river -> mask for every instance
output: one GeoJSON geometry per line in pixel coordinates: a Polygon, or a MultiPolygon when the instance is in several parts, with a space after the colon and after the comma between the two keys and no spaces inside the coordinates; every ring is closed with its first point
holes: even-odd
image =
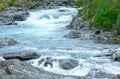
{"type": "Polygon", "coordinates": [[[0,27],[0,37],[8,37],[13,38],[19,42],[20,43],[14,46],[7,46],[3,48],[0,49],[0,53],[11,52],[16,52],[26,50],[33,51],[37,51],[37,53],[41,55],[41,57],[37,59],[30,60],[30,61],[32,65],[45,70],[56,73],[68,75],[72,75],[83,76],[87,74],[91,69],[98,69],[103,70],[106,72],[108,72],[114,74],[120,74],[120,63],[118,62],[112,62],[112,60],[108,57],[95,57],[93,56],[104,54],[109,52],[109,49],[113,49],[120,50],[120,45],[118,44],[107,44],[97,43],[93,40],[82,40],[78,38],[74,39],[66,38],[63,36],[70,32],[70,30],[66,30],[65,27],[66,26],[71,22],[73,17],[76,15],[77,15],[78,10],[74,8],[70,8],[62,7],[57,9],[43,10],[38,10],[30,11],[30,16],[28,17],[26,21],[17,21],[18,25],[16,25],[4,26],[0,27]],[[78,67],[75,68],[71,70],[64,70],[59,67],[58,62],[53,62],[53,68],[49,67],[45,67],[42,65],[37,65],[39,60],[45,57],[50,57],[58,59],[69,58],[71,58],[77,60],[79,63],[78,67]]]}

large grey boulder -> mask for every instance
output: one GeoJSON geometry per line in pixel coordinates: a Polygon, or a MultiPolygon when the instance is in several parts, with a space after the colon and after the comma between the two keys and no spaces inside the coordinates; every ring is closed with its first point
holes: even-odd
{"type": "Polygon", "coordinates": [[[2,12],[3,16],[8,17],[12,17],[14,21],[22,21],[26,20],[29,15],[29,14],[27,11],[23,11],[16,9],[12,10],[8,10],[3,12],[3,14],[2,12]]]}
{"type": "Polygon", "coordinates": [[[4,16],[0,16],[0,25],[14,25],[15,23],[15,22],[12,17],[4,16]]]}
{"type": "Polygon", "coordinates": [[[11,8],[6,8],[5,10],[0,13],[0,25],[11,25],[16,24],[15,21],[25,21],[29,15],[29,11],[28,13],[27,10],[22,8],[10,7],[11,8]]]}
{"type": "Polygon", "coordinates": [[[34,51],[21,51],[23,52],[13,53],[9,53],[2,55],[3,58],[8,59],[15,59],[24,60],[35,59],[39,57],[39,55],[34,51]]]}
{"type": "Polygon", "coordinates": [[[111,41],[116,39],[116,34],[112,32],[102,32],[98,34],[95,34],[95,39],[99,40],[106,41],[106,42],[111,41]]]}
{"type": "Polygon", "coordinates": [[[24,62],[22,62],[18,60],[8,60],[6,61],[0,61],[0,70],[3,70],[3,73],[1,74],[0,75],[0,79],[86,79],[83,77],[79,77],[81,76],[76,77],[72,76],[68,76],[56,74],[50,72],[44,71],[32,66],[31,65],[24,62]],[[6,74],[3,74],[4,72],[6,74]]]}
{"type": "Polygon", "coordinates": [[[78,30],[84,27],[84,20],[78,15],[76,15],[73,19],[71,23],[67,26],[66,27],[66,28],[71,29],[78,30]]]}
{"type": "Polygon", "coordinates": [[[116,75],[104,72],[104,71],[97,69],[93,69],[91,70],[90,70],[88,74],[85,76],[89,79],[112,79],[116,77],[116,75]]]}
{"type": "Polygon", "coordinates": [[[5,38],[0,38],[0,46],[11,46],[19,43],[11,38],[3,37],[5,38]]]}
{"type": "Polygon", "coordinates": [[[71,59],[60,59],[59,61],[59,65],[62,69],[67,70],[73,69],[78,66],[78,61],[71,59]]]}
{"type": "Polygon", "coordinates": [[[66,35],[63,37],[72,38],[79,38],[80,37],[80,33],[76,31],[72,31],[70,32],[66,35]]]}

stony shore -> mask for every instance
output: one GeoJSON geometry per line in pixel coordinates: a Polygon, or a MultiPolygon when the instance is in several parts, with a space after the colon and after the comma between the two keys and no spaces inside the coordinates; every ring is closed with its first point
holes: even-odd
{"type": "MultiPolygon", "coordinates": [[[[37,54],[36,51],[23,51],[21,52],[15,52],[3,54],[0,55],[0,79],[92,79],[91,76],[94,71],[96,71],[97,72],[95,76],[96,78],[94,79],[106,79],[104,78],[111,79],[120,79],[120,77],[119,75],[115,75],[103,72],[103,71],[98,70],[94,70],[94,69],[85,76],[84,77],[78,76],[63,75],[57,74],[39,69],[24,61],[26,61],[32,59],[34,59],[39,57],[41,56],[37,54]]],[[[102,32],[102,31],[98,29],[92,28],[92,21],[83,21],[83,19],[77,15],[73,20],[70,25],[66,26],[67,29],[71,29],[71,32],[63,37],[72,38],[88,39],[103,40],[107,41],[110,40],[114,40],[115,36],[114,38],[115,34],[110,32],[102,32]],[[79,30],[86,31],[83,33],[79,32],[79,30]]],[[[18,24],[14,22],[16,21],[25,21],[29,15],[28,9],[24,8],[21,8],[11,7],[6,9],[0,13],[0,25],[16,25],[18,24]]],[[[6,37],[2,37],[1,39],[0,37],[0,47],[9,46],[13,46],[19,44],[19,42],[18,41],[11,38],[6,37]]],[[[114,61],[120,61],[120,57],[119,50],[117,53],[116,51],[109,55],[113,57],[114,61]]],[[[69,67],[68,69],[72,67],[74,67],[79,64],[76,61],[72,60],[67,60],[66,59],[67,63],[69,62],[71,67],[67,66],[68,67],[69,67]]],[[[61,62],[61,68],[62,66],[65,70],[66,68],[64,65],[66,62],[63,60],[58,61],[61,62]]],[[[46,9],[53,8],[56,6],[47,6],[46,9]]],[[[56,5],[59,5],[63,3],[60,3],[56,5]]],[[[40,7],[42,9],[46,7],[40,7]]],[[[103,56],[108,56],[107,54],[103,56]]],[[[67,5],[69,4],[64,3],[67,5]]],[[[99,55],[98,57],[100,57],[99,55]]]]}

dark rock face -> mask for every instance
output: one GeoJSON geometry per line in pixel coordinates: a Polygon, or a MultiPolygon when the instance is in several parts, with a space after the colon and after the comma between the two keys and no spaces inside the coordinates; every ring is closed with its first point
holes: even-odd
{"type": "Polygon", "coordinates": [[[108,73],[105,72],[97,69],[94,69],[90,70],[90,72],[85,76],[89,79],[95,79],[93,78],[98,79],[106,79],[104,78],[109,79],[114,79],[112,78],[116,77],[116,75],[108,73]]]}
{"type": "Polygon", "coordinates": [[[10,53],[2,55],[4,57],[2,58],[9,59],[15,59],[24,60],[35,59],[39,57],[37,53],[36,52],[26,51],[22,51],[24,52],[14,53],[10,53]]]}
{"type": "Polygon", "coordinates": [[[3,38],[0,38],[0,46],[11,46],[17,44],[18,42],[10,38],[5,38],[7,37],[3,38]]]}
{"type": "Polygon", "coordinates": [[[66,26],[66,28],[71,29],[78,30],[84,27],[84,21],[81,17],[77,16],[75,18],[74,16],[72,23],[71,21],[70,25],[66,26]]]}
{"type": "Polygon", "coordinates": [[[0,61],[0,73],[3,73],[1,74],[0,75],[0,79],[86,79],[83,77],[78,77],[68,76],[60,75],[44,71],[36,68],[32,66],[31,65],[24,62],[22,62],[18,60],[14,59],[16,60],[14,60],[0,61]]]}
{"type": "Polygon", "coordinates": [[[117,35],[111,32],[102,32],[100,33],[95,35],[95,39],[100,40],[108,41],[117,39],[114,37],[117,35]]]}
{"type": "Polygon", "coordinates": [[[5,16],[7,17],[3,16],[0,16],[0,25],[14,25],[15,23],[15,22],[12,17],[5,16]]]}
{"type": "Polygon", "coordinates": [[[63,69],[68,70],[73,69],[78,66],[78,61],[71,59],[60,59],[59,62],[60,67],[63,69]]]}
{"type": "Polygon", "coordinates": [[[55,5],[60,6],[72,5],[72,3],[76,0],[55,0],[55,5]]]}
{"type": "Polygon", "coordinates": [[[80,33],[76,31],[71,31],[71,32],[64,36],[64,37],[71,38],[79,38],[80,37],[80,33]]]}
{"type": "Polygon", "coordinates": [[[76,15],[73,19],[71,23],[67,26],[65,27],[68,29],[81,30],[79,29],[87,28],[92,29],[93,20],[92,22],[92,20],[86,21],[84,21],[80,15],[76,15]]]}
{"type": "Polygon", "coordinates": [[[13,7],[9,7],[11,8],[7,8],[2,12],[0,14],[0,25],[11,25],[15,24],[15,21],[22,21],[26,20],[26,19],[29,15],[29,13],[25,10],[27,9],[13,7]]]}

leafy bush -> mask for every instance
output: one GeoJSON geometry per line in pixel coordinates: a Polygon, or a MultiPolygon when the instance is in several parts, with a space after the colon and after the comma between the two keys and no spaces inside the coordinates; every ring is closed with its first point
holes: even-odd
{"type": "Polygon", "coordinates": [[[74,4],[79,7],[83,7],[82,14],[82,15],[85,21],[86,20],[92,19],[94,20],[93,25],[94,26],[101,29],[111,31],[117,31],[117,34],[119,30],[120,32],[120,16],[119,12],[120,14],[120,0],[76,0],[76,2],[74,4]],[[119,13],[119,16],[118,15],[119,13]]]}
{"type": "Polygon", "coordinates": [[[23,2],[17,2],[14,4],[19,5],[22,7],[25,7],[30,8],[34,5],[32,4],[34,3],[25,1],[23,2]]]}
{"type": "Polygon", "coordinates": [[[113,25],[114,23],[115,25],[115,20],[117,19],[118,11],[118,10],[114,8],[109,6],[110,7],[103,8],[101,9],[95,14],[94,19],[94,26],[105,30],[111,30],[113,25]]]}
{"type": "Polygon", "coordinates": [[[4,7],[3,3],[0,3],[0,10],[3,10],[5,6],[4,7]]]}
{"type": "Polygon", "coordinates": [[[116,26],[114,26],[114,30],[116,31],[119,36],[120,34],[120,12],[118,16],[117,15],[116,26]]]}

